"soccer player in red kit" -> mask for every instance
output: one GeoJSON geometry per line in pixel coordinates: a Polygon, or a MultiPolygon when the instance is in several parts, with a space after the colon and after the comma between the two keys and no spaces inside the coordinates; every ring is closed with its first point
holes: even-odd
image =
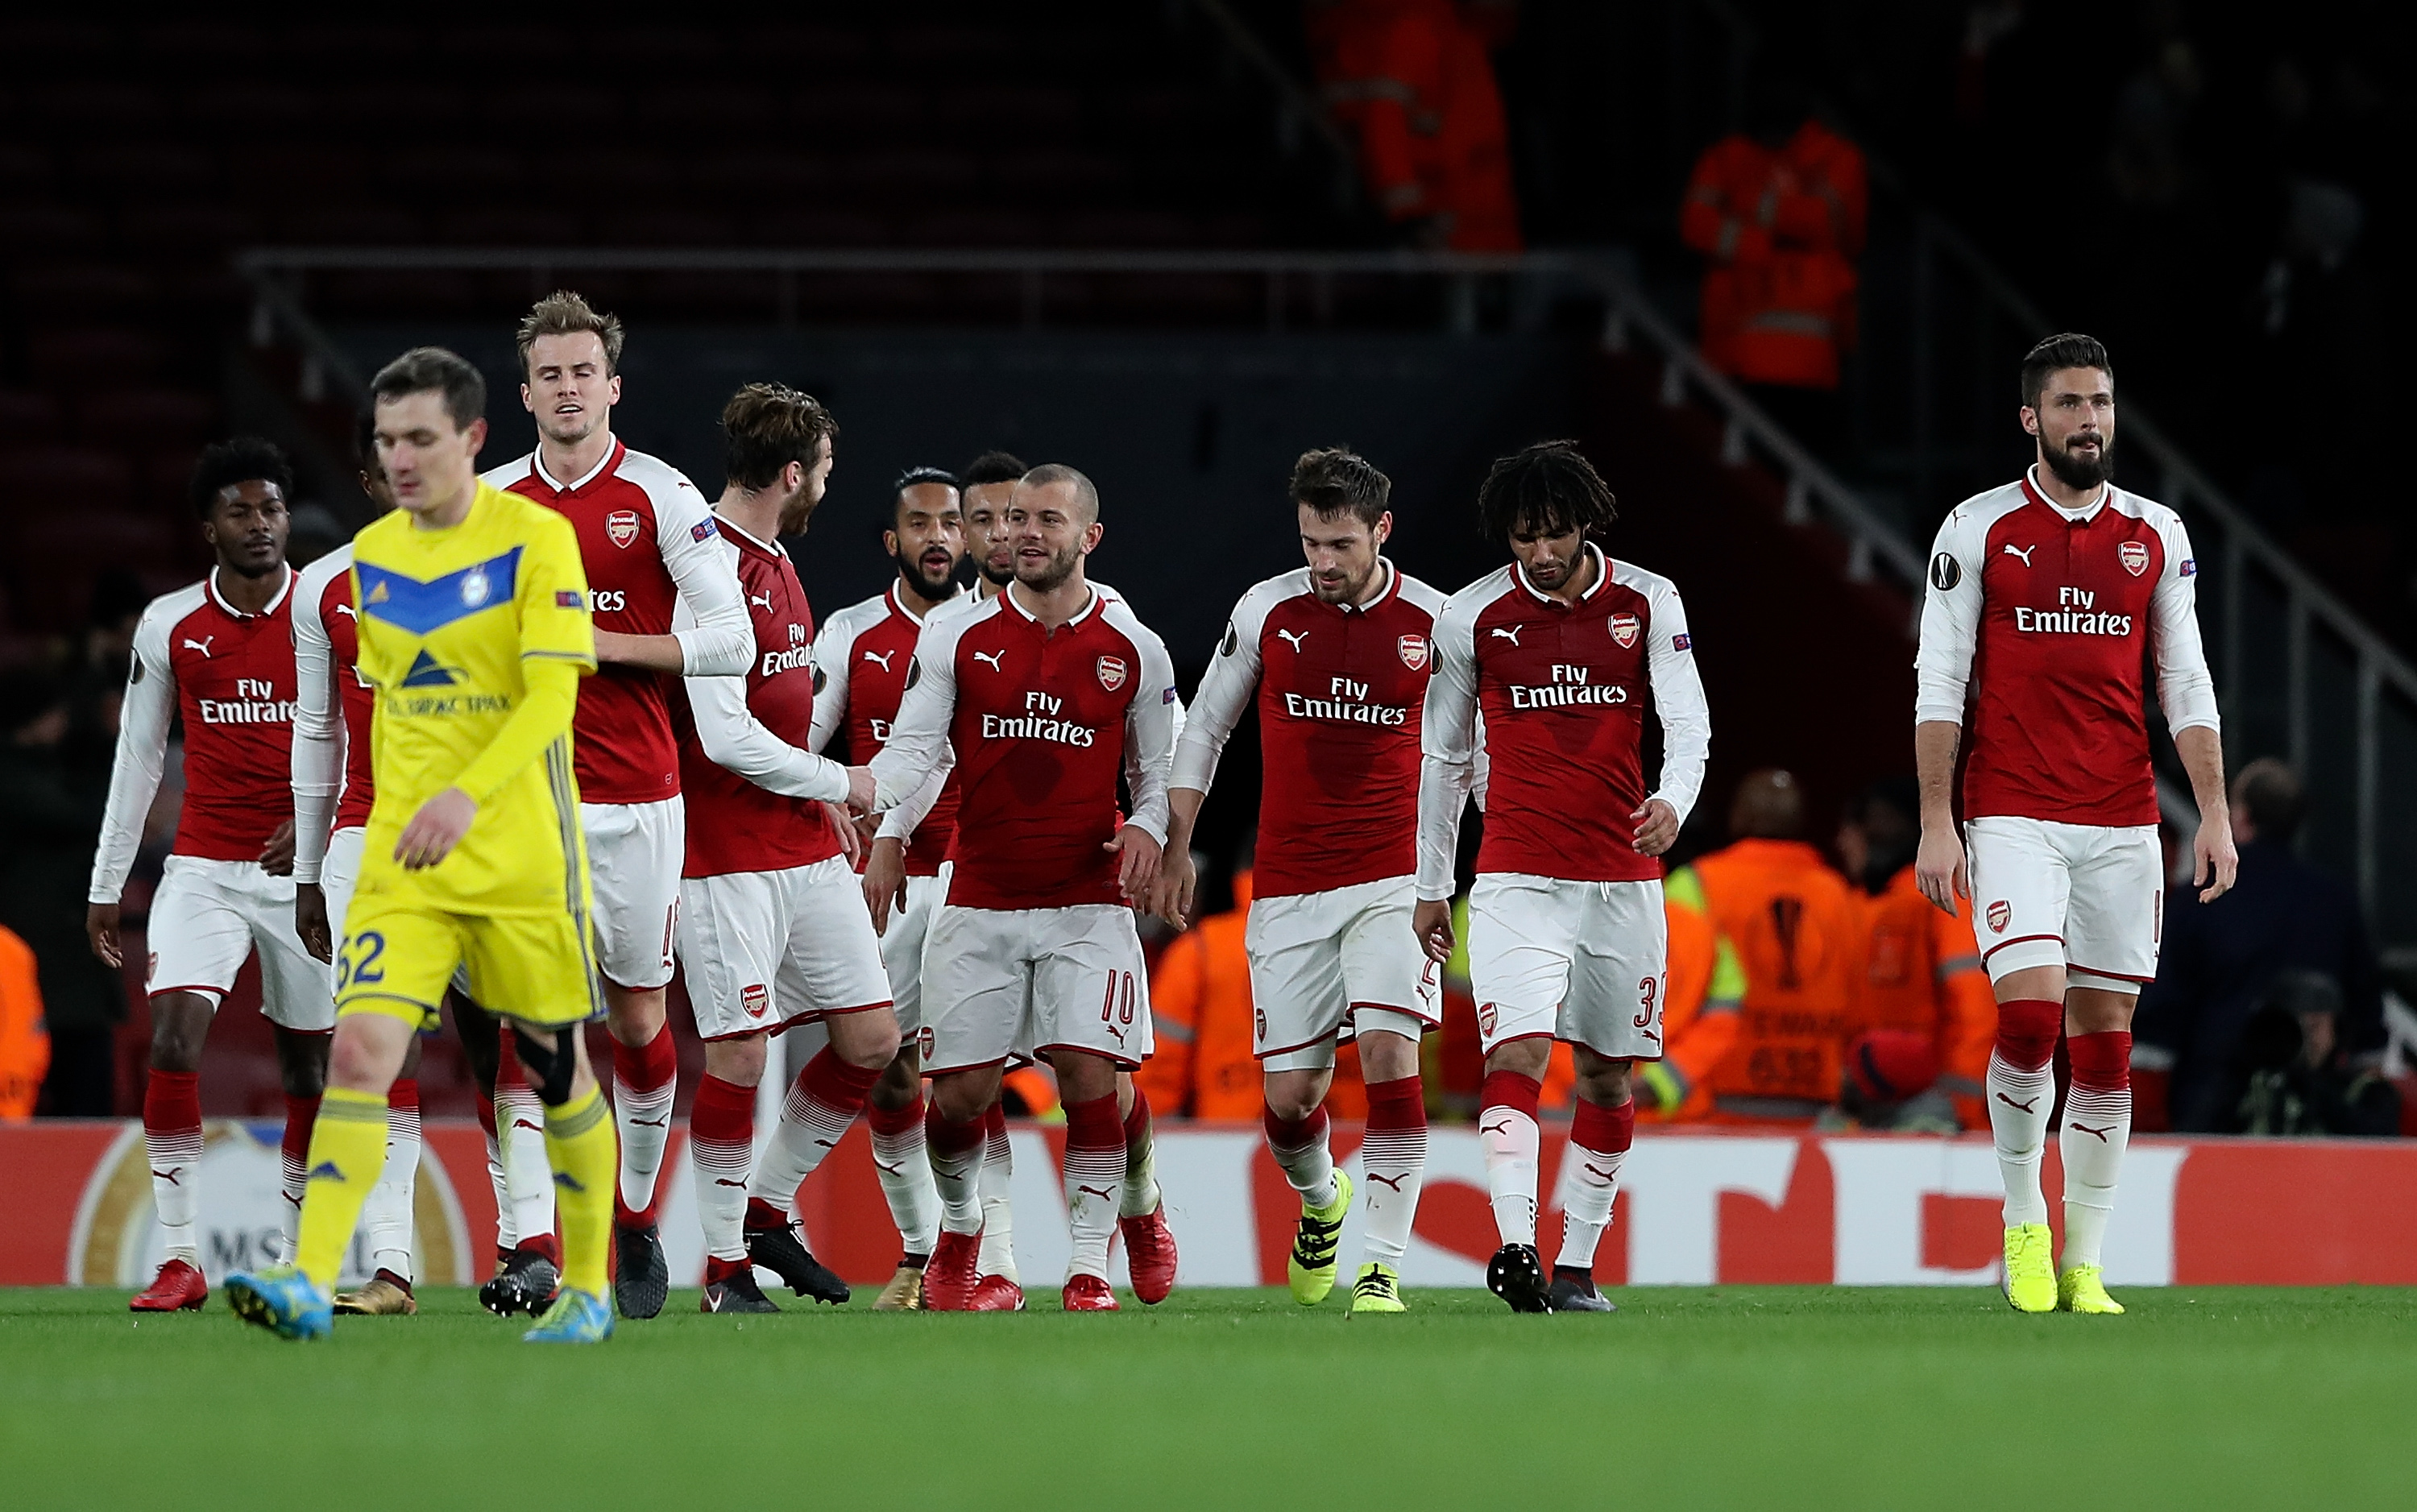
{"type": "MultiPolygon", "coordinates": [[[[874,1306],[875,1310],[912,1310],[922,1307],[922,1278],[938,1229],[937,1201],[925,1143],[919,1036],[922,1023],[922,958],[931,917],[946,893],[956,806],[953,783],[943,778],[944,789],[919,824],[876,834],[867,846],[864,894],[880,943],[903,1043],[896,1058],[867,1097],[874,1167],[903,1244],[901,1265],[874,1306]]],[[[844,739],[849,761],[867,764],[887,744],[925,617],[961,593],[953,576],[965,550],[958,479],[941,469],[918,466],[892,484],[892,517],[882,537],[898,575],[881,594],[832,614],[813,641],[815,690],[813,749],[820,754],[833,737],[844,739]]]]}
{"type": "Polygon", "coordinates": [[[1453,595],[1438,620],[1424,721],[1416,929],[1433,960],[1444,962],[1453,945],[1451,909],[1458,824],[1472,788],[1483,793],[1484,834],[1468,904],[1468,963],[1485,1058],[1479,1126],[1501,1247],[1488,1265],[1487,1285],[1517,1312],[1607,1310],[1590,1271],[1634,1130],[1633,1063],[1659,1059],[1667,942],[1660,855],[1671,846],[1700,789],[1710,728],[1680,597],[1670,581],[1606,556],[1599,538],[1617,517],[1613,494],[1572,441],[1542,443],[1497,461],[1479,491],[1484,533],[1507,544],[1515,562],[1453,595]],[[1539,1095],[1555,1038],[1573,1044],[1577,1096],[1566,1161],[1578,1165],[1564,1205],[1564,1232],[1549,1286],[1535,1247],[1539,1095]],[[1658,787],[1646,788],[1641,746],[1649,703],[1665,741],[1658,787]]]}
{"type": "Polygon", "coordinates": [[[186,791],[174,845],[150,908],[146,981],[154,1024],[143,1118],[156,1207],[168,1254],[152,1284],[131,1301],[134,1311],[198,1308],[207,1297],[197,1247],[194,1177],[204,1151],[197,1069],[211,1020],[248,956],[260,955],[264,1012],[272,1023],[285,1103],[281,1190],[286,1202],[281,1261],[291,1255],[305,1183],[304,1157],[322,1091],[334,1011],[325,971],[295,932],[289,764],[296,685],[290,614],[296,575],[285,561],[292,474],[283,455],[268,442],[248,436],[207,447],[194,465],[190,492],[217,563],[205,581],[153,600],[137,624],[106,811],[88,894],[88,934],[97,956],[120,969],[119,904],[162,773],[171,720],[182,718],[186,791]]]}
{"type": "Polygon", "coordinates": [[[611,431],[610,412],[620,397],[621,325],[574,294],[558,292],[535,305],[517,328],[524,400],[540,431],[537,451],[485,475],[486,482],[548,504],[575,524],[590,589],[600,670],[578,691],[574,748],[615,1068],[613,1108],[621,1150],[616,1213],[616,1300],[625,1317],[655,1317],[663,1304],[669,1280],[657,1221],[658,1176],[669,1136],[677,1059],[664,1019],[684,848],[681,766],[668,711],[674,678],[745,674],[754,641],[745,604],[706,500],[676,468],[623,445],[611,431]],[[673,631],[674,611],[684,605],[692,626],[673,631]]]}
{"type": "Polygon", "coordinates": [[[691,1121],[697,1202],[708,1249],[703,1311],[775,1311],[752,1278],[755,1263],[776,1271],[799,1294],[837,1304],[849,1289],[811,1256],[798,1237],[793,1212],[798,1187],[848,1130],[873,1084],[897,1055],[900,1037],[880,951],[843,837],[848,820],[826,806],[842,801],[867,808],[873,781],[865,767],[844,768],[807,750],[814,716],[813,618],[793,565],[777,537],[800,533],[824,492],[837,426],[813,398],[780,385],[750,384],[732,398],[721,417],[727,455],[716,549],[729,555],[750,609],[753,658],[745,678],[689,677],[675,709],[692,824],[688,830],[677,943],[707,1064],[691,1121]],[[761,1162],[753,1161],[754,1108],[771,1036],[816,1021],[828,1039],[799,1072],[761,1162]]]}
{"type": "Polygon", "coordinates": [[[1402,573],[1379,553],[1391,532],[1389,478],[1347,447],[1303,453],[1290,481],[1306,567],[1257,583],[1239,602],[1185,722],[1171,778],[1172,825],[1156,903],[1172,922],[1185,918],[1193,879],[1189,838],[1227,738],[1255,698],[1265,771],[1246,944],[1269,1148],[1303,1203],[1287,1272],[1296,1301],[1314,1306],[1330,1293],[1337,1273],[1336,1241],[1349,1209],[1353,1185],[1332,1159],[1324,1102],[1346,1020],[1355,1035],[1367,1088],[1367,1254],[1353,1293],[1352,1311],[1403,1311],[1397,1276],[1422,1182],[1427,1133],[1419,1057],[1421,1036],[1439,1022],[1438,965],[1423,960],[1409,926],[1414,909],[1420,729],[1442,593],[1402,573]]]}
{"type": "MultiPolygon", "coordinates": [[[[354,548],[349,540],[300,570],[292,615],[297,696],[292,748],[295,831],[296,930],[308,950],[329,966],[329,1001],[334,995],[333,948],[358,877],[373,787],[370,729],[375,693],[357,673],[357,623],[353,596],[354,548]]],[[[413,1290],[413,1206],[420,1148],[420,1111],[417,1077],[421,1039],[415,1036],[388,1096],[388,1163],[361,1215],[374,1274],[359,1291],[338,1293],[333,1306],[340,1314],[416,1314],[413,1290]]],[[[364,412],[355,437],[360,484],[379,514],[394,507],[391,491],[375,454],[372,417],[364,412]]]]}
{"type": "Polygon", "coordinates": [[[2006,1294],[2018,1311],[2121,1312],[2103,1288],[2102,1245],[2131,1127],[2130,1025],[2141,986],[2155,975],[2163,903],[2163,854],[2145,710],[2144,663],[2154,658],[2159,701],[2199,807],[2193,880],[2204,903],[2236,880],[2217,705],[2195,615],[2195,562],[2183,525],[2172,510],[2110,484],[2116,416],[2110,358],[2096,340],[2068,333],[2039,342],[2020,368],[2021,423],[2035,441],[2035,462],[2018,481],[1963,501],[1938,529],[1919,638],[1916,747],[1923,824],[1915,880],[1932,902],[1953,914],[1969,898],[1998,1004],[1998,1032],[1984,1087],[2004,1186],[2006,1294]],[[2054,1263],[2039,1166],[2055,1096],[2051,1062],[2061,1031],[2073,1072],[2061,1135],[2065,1230],[2060,1263],[2054,1263]]]}
{"type": "Polygon", "coordinates": [[[1085,562],[1102,537],[1097,489],[1074,468],[1044,464],[1018,482],[1006,517],[1014,541],[1015,582],[977,608],[926,623],[889,743],[874,762],[878,809],[919,789],[953,749],[962,789],[950,895],[933,922],[926,950],[926,1061],[933,1078],[930,1150],[943,1208],[942,1230],[925,1281],[930,1306],[948,1311],[967,1308],[977,1278],[985,1120],[1009,1056],[1020,1051],[1053,1065],[1068,1117],[1064,1182],[1073,1247],[1062,1299],[1068,1310],[1115,1310],[1105,1268],[1123,1198],[1127,1158],[1117,1076],[1151,1052],[1147,972],[1132,911],[1155,880],[1166,824],[1166,779],[1175,737],[1173,673],[1163,643],[1124,606],[1087,582],[1085,562]],[[1130,785],[1133,812],[1118,816],[1118,779],[1130,785]]]}

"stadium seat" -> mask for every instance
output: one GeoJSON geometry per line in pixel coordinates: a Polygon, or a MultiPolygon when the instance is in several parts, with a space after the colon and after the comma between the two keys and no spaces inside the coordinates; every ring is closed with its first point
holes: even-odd
{"type": "Polygon", "coordinates": [[[184,389],[148,387],[101,391],[83,399],[75,408],[78,437],[92,445],[149,450],[196,446],[207,438],[218,406],[205,394],[184,389]]]}
{"type": "Polygon", "coordinates": [[[79,511],[109,511],[126,508],[134,499],[134,470],[120,457],[111,452],[63,446],[13,447],[0,457],[0,507],[10,512],[70,507],[79,511]]]}
{"type": "Polygon", "coordinates": [[[143,382],[158,376],[165,367],[170,350],[166,340],[148,331],[115,327],[72,327],[34,333],[26,342],[28,365],[36,375],[55,387],[84,389],[143,382]]]}

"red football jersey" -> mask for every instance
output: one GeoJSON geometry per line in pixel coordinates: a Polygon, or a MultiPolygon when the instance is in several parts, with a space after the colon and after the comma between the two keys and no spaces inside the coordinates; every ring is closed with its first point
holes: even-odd
{"type": "Polygon", "coordinates": [[[1475,784],[1485,817],[1478,870],[1600,882],[1659,879],[1663,864],[1634,850],[1633,813],[1650,796],[1668,801],[1683,824],[1698,793],[1709,745],[1709,718],[1680,596],[1669,580],[1609,559],[1590,544],[1596,581],[1572,604],[1534,589],[1514,564],[1454,594],[1438,618],[1426,718],[1421,804],[1420,897],[1449,898],[1462,795],[1475,784]],[[1642,767],[1642,728],[1649,702],[1665,737],[1659,787],[1649,791],[1642,767]],[[1479,713],[1484,720],[1482,749],[1474,735],[1479,713]]]}
{"type": "MultiPolygon", "coordinates": [[[[815,638],[816,704],[815,750],[844,732],[849,763],[867,765],[888,744],[924,622],[902,605],[894,583],[881,594],[832,614],[815,638]]],[[[935,803],[913,831],[904,856],[908,875],[934,876],[947,857],[955,834],[959,781],[952,769],[935,803]]]]}
{"type": "Polygon", "coordinates": [[[754,658],[742,682],[739,678],[689,678],[673,703],[686,813],[686,877],[788,869],[826,860],[844,850],[828,814],[815,799],[844,800],[845,770],[808,753],[814,708],[813,619],[805,593],[787,552],[723,522],[714,549],[731,557],[752,624],[754,658]]]}
{"type": "Polygon", "coordinates": [[[296,593],[298,603],[294,621],[298,678],[325,673],[334,689],[344,746],[342,786],[330,831],[366,825],[373,795],[372,764],[370,736],[375,692],[357,673],[357,625],[354,611],[353,546],[349,541],[303,568],[296,593]]]}
{"type": "Polygon", "coordinates": [[[1330,890],[1413,873],[1421,709],[1432,667],[1433,627],[1446,596],[1384,563],[1384,589],[1365,606],[1332,606],[1316,598],[1306,567],[1259,582],[1239,600],[1185,723],[1169,785],[1207,793],[1224,745],[1255,689],[1264,771],[1253,885],[1254,896],[1276,897],[1330,890]]]}
{"type": "Polygon", "coordinates": [[[185,794],[173,850],[179,854],[213,860],[256,861],[271,834],[294,815],[289,774],[297,683],[290,615],[296,575],[287,567],[283,583],[263,613],[243,614],[225,603],[211,578],[152,601],[137,625],[109,799],[91,889],[91,901],[117,902],[160,779],[171,719],[180,716],[183,727],[185,794]]]}
{"type": "Polygon", "coordinates": [[[964,815],[980,818],[957,826],[949,902],[963,907],[1017,910],[1117,902],[1117,855],[1102,848],[1128,822],[1163,839],[1177,697],[1165,647],[1121,602],[1094,591],[1087,608],[1065,625],[1049,631],[1009,591],[966,611],[935,617],[922,630],[890,740],[873,763],[878,809],[893,808],[954,751],[964,815]],[[1118,811],[1118,779],[1131,787],[1134,809],[1129,820],[1118,811]]]}
{"type": "MultiPolygon", "coordinates": [[[[726,554],[716,550],[717,522],[703,496],[676,468],[618,443],[589,476],[566,485],[548,476],[535,452],[485,475],[486,482],[548,505],[571,522],[578,534],[596,630],[634,635],[671,634],[676,606],[687,597],[699,625],[728,639],[728,658],[690,658],[689,675],[737,674],[743,666],[745,606],[738,602],[726,554]]],[[[608,663],[582,682],[573,725],[576,777],[584,803],[651,803],[679,794],[681,764],[669,714],[670,678],[651,672],[608,663]]]]}
{"type": "Polygon", "coordinates": [[[2159,817],[2146,724],[2144,664],[2154,654],[2161,703],[2172,730],[2220,724],[2195,612],[2196,566],[2182,523],[2169,508],[2109,486],[2089,508],[2070,515],[2052,503],[2029,476],[1966,501],[1942,523],[1936,540],[1921,630],[1917,721],[1961,722],[1964,817],[2009,816],[2093,825],[2153,825],[2159,817]]]}

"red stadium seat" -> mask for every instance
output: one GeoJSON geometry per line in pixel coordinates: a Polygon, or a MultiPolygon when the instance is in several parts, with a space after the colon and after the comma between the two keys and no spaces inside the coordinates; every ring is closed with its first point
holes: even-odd
{"type": "Polygon", "coordinates": [[[133,499],[134,471],[122,457],[106,451],[56,446],[11,449],[0,457],[0,508],[14,516],[65,507],[79,511],[108,511],[125,508],[133,499]]]}
{"type": "Polygon", "coordinates": [[[167,340],[148,331],[111,327],[77,327],[34,333],[25,343],[30,367],[37,375],[54,386],[76,388],[119,386],[146,381],[159,376],[167,365],[169,352],[167,340]]]}
{"type": "Polygon", "coordinates": [[[148,450],[198,446],[208,434],[218,407],[205,393],[169,388],[133,388],[97,392],[76,405],[77,428],[80,437],[91,445],[148,450]]]}

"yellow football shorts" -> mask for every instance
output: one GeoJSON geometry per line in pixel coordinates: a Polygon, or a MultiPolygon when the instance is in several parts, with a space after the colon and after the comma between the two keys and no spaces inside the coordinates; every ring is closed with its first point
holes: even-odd
{"type": "Polygon", "coordinates": [[[568,914],[486,915],[450,912],[416,900],[357,894],[346,920],[346,934],[337,959],[337,1016],[377,1012],[402,1021],[417,1030],[436,1027],[440,1001],[459,966],[466,972],[471,997],[490,1013],[539,1027],[561,1027],[602,1016],[590,937],[568,914]]]}

